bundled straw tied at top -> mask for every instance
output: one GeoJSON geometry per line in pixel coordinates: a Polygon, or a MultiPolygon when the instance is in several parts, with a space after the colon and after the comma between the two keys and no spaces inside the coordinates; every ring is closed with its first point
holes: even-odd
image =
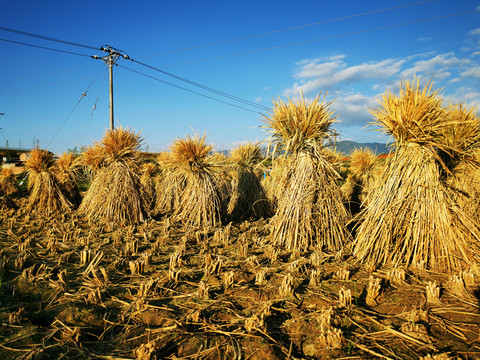
{"type": "Polygon", "coordinates": [[[269,116],[265,116],[267,130],[270,135],[268,142],[269,149],[282,156],[291,158],[285,172],[285,191],[282,197],[278,199],[278,205],[276,213],[271,220],[272,236],[273,242],[288,249],[305,251],[311,247],[324,248],[331,251],[338,250],[344,243],[349,235],[346,226],[349,215],[343,204],[340,190],[337,184],[338,174],[329,159],[325,150],[333,134],[332,125],[336,117],[330,108],[331,102],[325,101],[325,95],[321,100],[320,95],[309,104],[303,96],[298,102],[294,102],[290,99],[286,102],[279,100],[274,103],[272,112],[269,116]]]}
{"type": "Polygon", "coordinates": [[[27,211],[35,210],[40,213],[52,213],[60,211],[71,211],[72,205],[60,182],[55,175],[55,162],[53,153],[37,148],[33,148],[30,152],[26,162],[26,166],[28,173],[28,186],[30,193],[27,203],[27,211]]]}
{"type": "Polygon", "coordinates": [[[228,206],[228,214],[230,218],[238,221],[252,219],[266,218],[272,216],[272,210],[270,202],[268,201],[263,188],[255,172],[256,168],[262,160],[261,148],[258,144],[248,143],[243,145],[238,146],[231,151],[230,160],[235,170],[235,175],[233,193],[228,206]]]}
{"type": "MultiPolygon", "coordinates": [[[[186,138],[176,138],[170,148],[170,153],[167,159],[168,165],[172,172],[172,183],[168,185],[180,190],[178,198],[178,205],[174,210],[173,216],[174,220],[181,222],[187,227],[191,227],[205,229],[209,229],[221,224],[221,200],[217,182],[218,170],[213,158],[210,154],[213,148],[212,146],[206,143],[206,135],[201,136],[196,133],[193,137],[189,136],[186,138]]],[[[171,192],[167,187],[164,191],[171,192]]]]}
{"type": "Polygon", "coordinates": [[[101,158],[102,162],[95,175],[94,179],[79,208],[79,212],[84,215],[88,220],[102,224],[110,224],[125,225],[139,223],[146,219],[144,193],[140,181],[140,170],[139,149],[141,142],[140,134],[120,127],[113,130],[108,130],[101,142],[101,146],[95,147],[99,153],[95,158],[101,158]]]}
{"type": "Polygon", "coordinates": [[[443,134],[456,124],[447,115],[438,91],[433,90],[430,82],[422,88],[418,80],[411,82],[403,82],[398,96],[388,91],[383,97],[379,107],[373,110],[376,124],[381,126],[385,132],[395,138],[395,152],[387,161],[386,167],[375,185],[367,207],[358,216],[360,223],[356,234],[354,253],[359,259],[365,262],[384,265],[389,263],[421,266],[445,270],[466,269],[473,261],[478,261],[480,232],[476,224],[461,209],[445,186],[443,173],[448,170],[439,153],[452,153],[458,150],[445,143],[443,134]]]}

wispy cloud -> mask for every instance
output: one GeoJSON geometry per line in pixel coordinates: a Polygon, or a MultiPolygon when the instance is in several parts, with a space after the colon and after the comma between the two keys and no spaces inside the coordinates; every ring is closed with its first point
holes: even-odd
{"type": "Polygon", "coordinates": [[[366,124],[372,120],[370,109],[377,106],[380,95],[387,89],[396,91],[402,79],[411,79],[415,76],[422,81],[434,80],[435,86],[442,87],[447,85],[445,100],[450,102],[457,103],[466,101],[470,106],[480,104],[480,93],[476,90],[480,82],[480,64],[471,57],[459,57],[453,52],[443,54],[427,53],[421,53],[400,59],[392,58],[351,65],[347,62],[347,57],[343,55],[336,57],[308,59],[297,62],[294,77],[295,81],[292,86],[284,90],[284,96],[295,97],[302,91],[309,99],[322,91],[328,91],[331,97],[336,97],[333,107],[339,116],[342,125],[349,126],[366,124]]]}
{"type": "Polygon", "coordinates": [[[421,37],[417,38],[417,41],[420,42],[424,42],[428,41],[432,39],[431,37],[421,37]]]}

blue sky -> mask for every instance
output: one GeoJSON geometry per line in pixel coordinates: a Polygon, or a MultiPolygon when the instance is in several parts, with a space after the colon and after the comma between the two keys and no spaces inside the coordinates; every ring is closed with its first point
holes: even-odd
{"type": "MultiPolygon", "coordinates": [[[[44,1],[1,0],[0,5],[0,26],[95,47],[109,45],[122,50],[134,59],[181,77],[268,108],[274,98],[296,97],[301,90],[309,99],[326,90],[340,121],[336,125],[342,138],[362,142],[387,140],[381,133],[364,127],[372,120],[368,108],[376,106],[379,97],[387,89],[397,90],[401,79],[412,79],[415,74],[425,80],[432,79],[437,87],[442,87],[445,102],[467,102],[468,106],[480,106],[480,1],[464,0],[404,1],[300,1],[183,1],[177,2],[141,1],[44,1]]],[[[101,138],[109,122],[108,97],[108,71],[101,60],[0,41],[0,114],[0,145],[31,147],[35,137],[41,146],[58,153],[75,146],[87,145],[101,138]]],[[[264,111],[212,93],[128,60],[120,59],[114,69],[115,123],[141,131],[150,151],[166,150],[174,138],[205,131],[208,139],[218,149],[227,149],[240,142],[265,140],[266,135],[260,128],[264,111]],[[246,108],[240,109],[166,84],[136,73],[131,70],[246,108]]],[[[39,39],[1,30],[0,38],[89,55],[103,55],[101,51],[39,39]]]]}

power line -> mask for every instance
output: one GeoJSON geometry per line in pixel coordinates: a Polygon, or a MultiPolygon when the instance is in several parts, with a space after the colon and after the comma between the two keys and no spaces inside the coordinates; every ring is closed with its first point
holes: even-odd
{"type": "Polygon", "coordinates": [[[143,58],[163,55],[187,51],[202,48],[230,43],[264,36],[271,35],[283,32],[301,29],[304,28],[316,26],[323,24],[344,20],[350,19],[363,16],[384,12],[396,10],[403,8],[419,5],[432,2],[436,0],[426,0],[428,1],[423,1],[394,7],[370,11],[368,12],[345,16],[317,22],[309,24],[292,27],[248,36],[240,37],[228,40],[204,44],[166,52],[159,53],[141,57],[143,58]]]}
{"type": "Polygon", "coordinates": [[[240,106],[221,100],[189,89],[182,87],[155,77],[121,65],[116,65],[120,67],[130,71],[141,75],[155,80],[168,85],[184,90],[188,92],[193,93],[206,98],[232,106],[238,108],[257,114],[259,114],[259,112],[240,106]]]}
{"type": "Polygon", "coordinates": [[[2,41],[17,44],[32,47],[48,50],[58,52],[70,54],[79,56],[88,57],[90,58],[90,55],[83,54],[69,51],[63,50],[37,45],[21,42],[0,38],[0,41],[2,41]]]}
{"type": "MultiPolygon", "coordinates": [[[[83,134],[81,139],[80,144],[82,144],[86,135],[87,131],[93,116],[97,106],[99,98],[100,98],[101,90],[103,89],[103,85],[104,85],[107,73],[105,71],[103,79],[98,91],[97,97],[93,106],[92,109],[90,116],[83,134]]],[[[104,66],[107,67],[107,65],[104,66]]]]}
{"type": "Polygon", "coordinates": [[[0,26],[0,30],[14,33],[18,34],[37,38],[56,42],[74,46],[81,47],[94,50],[98,50],[98,47],[95,47],[87,45],[80,44],[75,42],[67,41],[50,37],[45,36],[31,33],[15,29],[0,26]]]}
{"type": "Polygon", "coordinates": [[[82,99],[86,96],[89,90],[93,84],[100,74],[103,69],[104,68],[101,68],[88,87],[82,94],[72,110],[62,123],[59,128],[53,136],[52,138],[46,147],[46,149],[47,149],[63,127],[76,109],[80,103],[82,99]]]}
{"type": "Polygon", "coordinates": [[[270,110],[270,108],[260,105],[256,103],[224,92],[193,81],[187,79],[173,74],[152,66],[133,59],[130,59],[134,62],[154,70],[166,75],[177,79],[203,89],[217,94],[223,96],[250,106],[255,107],[259,109],[264,111],[266,110],[270,110]]]}
{"type": "Polygon", "coordinates": [[[67,72],[88,68],[93,66],[89,65],[86,65],[88,66],[83,66],[70,69],[60,70],[52,72],[37,74],[23,77],[15,78],[4,80],[0,80],[0,83],[3,83],[17,81],[25,80],[51,75],[67,72]]]}
{"type": "Polygon", "coordinates": [[[213,57],[194,60],[170,64],[165,65],[165,67],[182,65],[226,58],[272,50],[294,46],[312,43],[320,41],[344,37],[354,35],[376,31],[383,30],[419,23],[443,19],[458,16],[471,14],[477,12],[476,10],[472,10],[472,11],[450,14],[442,16],[411,21],[407,22],[390,25],[362,30],[346,33],[319,38],[281,45],[236,53],[213,57]]]}
{"type": "Polygon", "coordinates": [[[48,83],[41,84],[28,86],[24,87],[9,89],[0,90],[0,93],[7,92],[36,88],[47,86],[52,86],[64,84],[89,79],[84,77],[85,78],[80,78],[64,81],[48,83]]]}

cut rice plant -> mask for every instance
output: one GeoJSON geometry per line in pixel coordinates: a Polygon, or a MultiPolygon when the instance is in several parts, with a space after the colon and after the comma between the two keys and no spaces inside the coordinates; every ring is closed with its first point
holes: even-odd
{"type": "Polygon", "coordinates": [[[248,143],[237,147],[231,151],[230,160],[234,167],[235,171],[235,175],[233,193],[227,208],[229,217],[233,220],[240,221],[252,219],[269,218],[272,214],[272,207],[266,196],[265,192],[255,172],[257,166],[262,161],[261,149],[258,144],[248,143]]]}
{"type": "Polygon", "coordinates": [[[193,136],[188,136],[185,138],[177,138],[170,147],[170,154],[167,160],[168,165],[171,170],[171,177],[172,181],[164,188],[165,192],[171,194],[177,189],[181,191],[175,195],[175,199],[179,203],[174,207],[173,219],[180,222],[187,227],[199,228],[203,230],[210,229],[221,224],[221,200],[218,185],[218,173],[217,166],[210,154],[213,148],[212,146],[206,143],[206,135],[201,136],[196,134],[193,136]]]}
{"type": "Polygon", "coordinates": [[[103,157],[102,166],[98,168],[94,179],[79,208],[79,212],[85,216],[89,221],[101,224],[112,224],[124,226],[141,222],[146,219],[145,202],[143,188],[140,182],[140,170],[139,149],[141,142],[140,134],[119,127],[115,129],[107,131],[97,151],[103,157]]]}
{"type": "Polygon", "coordinates": [[[354,254],[365,263],[401,265],[422,264],[426,267],[441,270],[460,270],[469,267],[472,262],[478,261],[480,232],[477,225],[458,205],[445,186],[442,175],[447,169],[440,153],[453,154],[457,149],[444,141],[444,134],[456,123],[447,116],[438,91],[434,91],[430,82],[422,88],[417,80],[412,83],[403,81],[399,95],[387,92],[378,108],[374,109],[375,124],[382,126],[384,131],[395,138],[395,153],[387,159],[386,167],[375,185],[368,205],[359,215],[359,224],[354,246],[354,254]]]}
{"type": "Polygon", "coordinates": [[[272,112],[269,116],[265,116],[267,131],[270,135],[268,142],[269,151],[288,158],[286,172],[284,176],[285,186],[283,194],[278,200],[277,212],[271,220],[271,236],[274,244],[283,246],[290,250],[296,250],[305,251],[312,247],[335,251],[342,246],[348,237],[346,226],[349,215],[342,201],[341,193],[337,183],[339,176],[326,154],[325,149],[334,133],[332,125],[336,117],[330,108],[331,102],[327,101],[319,96],[309,104],[303,96],[298,102],[277,100],[274,104],[272,112]]]}
{"type": "Polygon", "coordinates": [[[27,210],[30,211],[34,210],[41,213],[67,212],[71,210],[72,205],[63,189],[61,184],[55,176],[54,168],[55,162],[53,154],[51,152],[37,148],[33,148],[30,152],[26,162],[26,168],[28,172],[28,186],[30,193],[27,203],[27,210]]]}

